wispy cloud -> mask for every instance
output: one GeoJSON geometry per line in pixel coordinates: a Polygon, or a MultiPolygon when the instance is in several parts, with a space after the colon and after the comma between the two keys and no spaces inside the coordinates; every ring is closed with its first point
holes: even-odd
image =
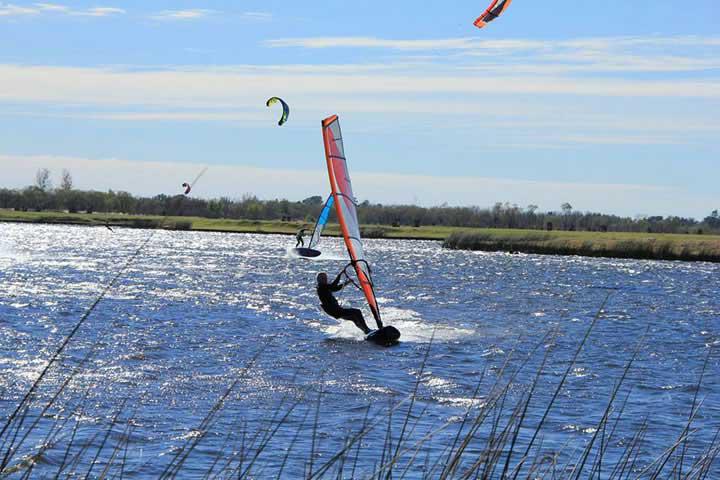
{"type": "Polygon", "coordinates": [[[670,46],[691,47],[704,47],[720,46],[720,37],[692,36],[648,36],[644,37],[609,37],[583,38],[567,40],[535,40],[517,39],[495,40],[481,40],[471,37],[436,39],[385,39],[374,37],[308,37],[273,39],[264,42],[266,46],[276,48],[309,48],[313,49],[332,48],[375,48],[422,51],[431,50],[472,50],[501,51],[505,53],[526,50],[551,50],[561,48],[567,48],[589,50],[604,50],[634,47],[666,47],[670,46]]]}
{"type": "Polygon", "coordinates": [[[260,22],[270,21],[273,17],[271,13],[263,12],[243,12],[239,13],[229,12],[220,12],[215,10],[205,9],[185,9],[183,10],[167,10],[159,12],[150,16],[150,18],[160,21],[189,21],[205,19],[211,17],[216,17],[221,15],[225,18],[233,18],[245,21],[260,22]]]}
{"type": "Polygon", "coordinates": [[[720,37],[682,36],[663,37],[657,36],[642,37],[616,37],[545,41],[517,39],[499,40],[479,40],[475,38],[417,39],[386,39],[371,37],[322,37],[277,39],[265,41],[264,45],[272,48],[336,49],[378,49],[401,53],[412,52],[443,53],[443,55],[424,57],[425,63],[442,63],[446,65],[519,72],[529,74],[547,74],[593,72],[685,72],[720,69],[720,37]]]}
{"type": "Polygon", "coordinates": [[[356,97],[363,94],[390,95],[473,95],[510,95],[515,94],[614,97],[720,98],[720,80],[649,80],[606,78],[587,78],[580,82],[573,78],[555,77],[530,78],[522,76],[482,75],[464,72],[414,71],[365,71],[362,66],[339,73],[331,66],[324,72],[322,67],[313,68],[313,73],[302,73],[293,68],[237,67],[233,69],[184,69],[135,71],[122,69],[0,65],[0,76],[3,80],[0,101],[51,101],[86,104],[137,104],[227,105],[228,101],[244,103],[277,91],[300,96],[312,95],[335,96],[344,94],[356,97]]]}
{"type": "Polygon", "coordinates": [[[9,115],[22,117],[53,118],[88,120],[101,120],[125,122],[133,122],[176,121],[183,122],[187,121],[196,122],[234,122],[253,123],[267,119],[267,115],[256,113],[208,110],[187,112],[189,111],[176,110],[176,111],[119,112],[66,112],[62,113],[37,111],[25,111],[0,114],[5,116],[9,115]]]}
{"type": "Polygon", "coordinates": [[[112,7],[97,7],[84,10],[75,10],[70,12],[70,14],[74,15],[96,17],[105,17],[109,16],[125,14],[126,10],[120,8],[112,7]]]}
{"type": "Polygon", "coordinates": [[[720,37],[685,37],[591,38],[547,42],[531,40],[480,41],[469,38],[430,40],[389,40],[359,37],[270,40],[268,47],[329,48],[375,48],[397,50],[398,55],[383,52],[367,64],[334,64],[315,59],[313,64],[194,66],[126,68],[84,68],[12,65],[0,65],[0,102],[39,105],[81,105],[88,110],[74,114],[66,111],[51,114],[111,121],[265,122],[264,98],[280,94],[292,102],[294,126],[308,126],[329,110],[360,114],[393,114],[396,121],[428,125],[435,129],[447,128],[449,115],[463,115],[463,122],[453,124],[456,131],[469,124],[496,132],[482,147],[524,149],[537,146],[549,149],[582,148],[587,145],[617,145],[630,146],[691,144],[716,146],[720,87],[720,37]],[[668,75],[672,72],[695,72],[691,75],[668,75]]]}
{"type": "Polygon", "coordinates": [[[261,22],[271,21],[273,18],[273,14],[268,12],[245,12],[241,14],[242,19],[261,22]]]}
{"type": "Polygon", "coordinates": [[[85,120],[152,122],[221,122],[254,125],[270,120],[263,100],[281,91],[292,102],[294,126],[314,125],[318,117],[327,113],[328,106],[343,113],[394,115],[394,120],[412,124],[420,113],[425,124],[444,129],[449,117],[465,117],[454,129],[472,128],[498,132],[482,144],[484,148],[525,150],[529,148],[580,148],[590,145],[655,145],[714,144],[719,128],[715,110],[675,114],[668,108],[659,116],[652,113],[657,98],[663,102],[672,97],[720,104],[720,81],[648,81],[608,79],[586,79],[581,82],[566,78],[484,77],[401,71],[376,67],[355,70],[350,66],[324,69],[320,66],[227,67],[222,69],[184,69],[145,71],[93,68],[30,67],[0,64],[0,76],[3,80],[0,101],[33,104],[34,108],[14,114],[6,108],[2,115],[54,117],[85,120]],[[625,98],[646,98],[645,107],[628,107],[625,98]],[[56,110],[55,105],[74,105],[71,109],[56,110]],[[599,98],[589,110],[588,99],[599,98]],[[528,96],[535,98],[532,102],[520,99],[528,96]]]}
{"type": "Polygon", "coordinates": [[[31,15],[36,15],[41,11],[37,8],[26,7],[10,4],[6,4],[0,3],[0,17],[24,16],[31,15]]]}
{"type": "MultiPolygon", "coordinates": [[[[545,105],[502,101],[498,102],[448,102],[434,101],[416,102],[400,99],[357,100],[339,97],[333,100],[333,106],[339,111],[356,114],[371,113],[382,113],[396,117],[418,114],[459,118],[461,123],[452,125],[453,130],[465,128],[486,130],[497,129],[513,132],[515,138],[522,137],[520,144],[526,148],[533,148],[541,145],[604,144],[642,145],[647,144],[678,144],[720,135],[720,126],[714,118],[696,114],[693,122],[686,119],[680,122],[675,118],[635,113],[622,116],[576,110],[565,106],[552,108],[545,105]],[[579,130],[592,133],[573,133],[579,130]],[[469,119],[471,124],[463,127],[469,119]]],[[[255,125],[274,117],[274,113],[257,104],[243,108],[148,109],[144,111],[87,107],[79,109],[64,108],[2,109],[0,117],[27,117],[130,122],[213,122],[255,125]]],[[[293,102],[294,118],[314,122],[324,112],[318,109],[316,99],[300,98],[293,102]]],[[[483,146],[509,146],[503,142],[494,143],[486,139],[483,146]]]]}
{"type": "Polygon", "coordinates": [[[214,14],[215,10],[203,9],[186,9],[184,10],[166,10],[158,13],[151,16],[151,19],[169,21],[184,21],[201,19],[214,14]]]}
{"type": "Polygon", "coordinates": [[[87,9],[76,9],[65,5],[50,3],[36,3],[31,6],[21,6],[0,3],[0,17],[36,16],[41,15],[64,15],[77,16],[100,17],[105,17],[127,13],[124,9],[115,7],[95,7],[87,9]]]}
{"type": "MultiPolygon", "coordinates": [[[[477,64],[463,65],[455,67],[460,70],[499,74],[530,75],[541,75],[545,76],[558,75],[599,74],[636,74],[687,73],[720,70],[720,58],[697,59],[683,58],[669,56],[650,58],[639,56],[610,56],[601,59],[591,60],[587,59],[575,62],[570,61],[570,57],[565,57],[564,61],[549,63],[512,63],[490,62],[477,64]]],[[[562,57],[556,57],[559,61],[562,57]]]]}
{"type": "Polygon", "coordinates": [[[274,39],[263,42],[267,47],[276,48],[301,48],[316,49],[339,48],[376,48],[400,50],[460,50],[471,49],[479,43],[470,38],[407,40],[399,40],[383,39],[372,37],[310,37],[308,38],[296,38],[274,39]]]}
{"type": "Polygon", "coordinates": [[[71,11],[70,7],[63,5],[48,3],[37,3],[33,5],[39,9],[39,10],[49,12],[63,12],[63,13],[71,11]]]}
{"type": "Polygon", "coordinates": [[[349,114],[381,114],[380,123],[384,125],[400,122],[419,135],[447,128],[449,117],[459,121],[451,122],[453,132],[467,129],[470,136],[479,130],[495,132],[483,140],[483,149],[509,150],[586,148],[591,145],[716,145],[719,126],[716,108],[697,111],[668,107],[657,116],[657,104],[672,98],[704,105],[720,104],[720,81],[596,79],[588,78],[581,80],[558,77],[495,76],[490,73],[461,72],[451,75],[430,71],[371,67],[335,66],[249,66],[150,70],[0,65],[3,87],[0,91],[0,102],[32,106],[16,113],[4,108],[3,116],[30,116],[123,122],[219,122],[257,125],[270,120],[273,113],[265,109],[264,100],[279,92],[292,103],[294,127],[307,128],[331,110],[349,114]],[[58,104],[72,107],[58,109],[58,104]]]}
{"type": "MultiPolygon", "coordinates": [[[[107,17],[126,14],[129,12],[123,8],[112,6],[99,6],[82,9],[63,4],[40,2],[31,4],[26,6],[0,2],[0,17],[29,17],[47,15],[54,15],[94,17],[107,17]]],[[[273,19],[273,13],[258,11],[237,12],[235,11],[221,12],[217,10],[197,8],[198,9],[182,9],[164,10],[148,16],[152,19],[160,21],[191,21],[205,19],[222,15],[223,17],[246,22],[267,22],[273,19]]]]}

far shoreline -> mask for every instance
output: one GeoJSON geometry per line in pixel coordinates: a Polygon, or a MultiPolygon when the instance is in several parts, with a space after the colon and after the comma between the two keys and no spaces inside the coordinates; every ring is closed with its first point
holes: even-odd
{"type": "MultiPolygon", "coordinates": [[[[627,259],[684,261],[720,263],[720,235],[635,233],[625,232],[592,232],[473,228],[469,227],[362,225],[361,229],[363,237],[371,239],[420,240],[442,241],[444,248],[458,250],[627,259]]],[[[312,229],[313,225],[307,222],[285,221],[217,219],[194,217],[171,217],[94,213],[38,212],[26,212],[0,209],[0,222],[30,224],[157,229],[219,233],[272,234],[294,235],[301,228],[312,229]]],[[[330,223],[323,234],[332,237],[340,237],[339,226],[330,223]]]]}

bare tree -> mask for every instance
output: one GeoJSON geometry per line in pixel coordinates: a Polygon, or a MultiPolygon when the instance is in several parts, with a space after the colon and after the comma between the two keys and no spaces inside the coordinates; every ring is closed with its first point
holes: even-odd
{"type": "Polygon", "coordinates": [[[73,179],[71,174],[69,170],[65,169],[63,169],[62,173],[61,184],[60,189],[64,191],[68,191],[72,190],[73,186],[73,179]]]}
{"type": "Polygon", "coordinates": [[[565,230],[575,230],[574,219],[571,217],[573,208],[571,204],[566,202],[560,206],[563,212],[562,227],[565,230]]]}
{"type": "Polygon", "coordinates": [[[49,191],[52,187],[50,176],[50,171],[46,168],[41,168],[36,172],[35,186],[44,192],[49,191]]]}

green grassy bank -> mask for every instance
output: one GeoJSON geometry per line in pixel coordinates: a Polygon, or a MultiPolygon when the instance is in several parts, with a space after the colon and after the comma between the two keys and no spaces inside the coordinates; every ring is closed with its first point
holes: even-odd
{"type": "MultiPolygon", "coordinates": [[[[651,234],[611,232],[580,232],[495,229],[482,229],[430,226],[412,227],[408,226],[364,225],[361,231],[366,238],[381,238],[443,240],[445,248],[468,250],[518,252],[527,253],[619,258],[653,259],[720,262],[720,235],[651,234]]],[[[171,217],[110,214],[72,214],[61,212],[24,212],[0,209],[0,221],[34,223],[80,225],[102,227],[107,224],[114,227],[141,228],[265,234],[294,234],[303,226],[310,229],[314,225],[300,222],[217,219],[194,217],[171,217]]],[[[330,223],[325,231],[327,236],[339,236],[339,227],[330,223]]]]}
{"type": "Polygon", "coordinates": [[[507,230],[499,229],[455,232],[445,240],[444,247],[452,249],[486,251],[500,251],[539,254],[573,255],[597,257],[720,262],[720,235],[710,235],[656,234],[613,232],[574,232],[558,231],[548,232],[525,230],[507,230]]]}
{"type": "MultiPolygon", "coordinates": [[[[295,221],[285,222],[281,221],[217,219],[184,216],[172,217],[94,213],[94,214],[55,212],[26,212],[0,209],[0,222],[12,222],[75,225],[103,227],[107,224],[113,227],[140,228],[161,228],[171,230],[205,231],[239,233],[278,234],[295,234],[301,227],[305,227],[309,234],[315,224],[295,221]]],[[[364,225],[361,231],[366,238],[379,238],[445,240],[449,235],[458,230],[457,228],[428,226],[416,227],[405,226],[395,227],[380,225],[364,225]]],[[[339,226],[335,224],[328,224],[324,236],[340,236],[339,226]]]]}

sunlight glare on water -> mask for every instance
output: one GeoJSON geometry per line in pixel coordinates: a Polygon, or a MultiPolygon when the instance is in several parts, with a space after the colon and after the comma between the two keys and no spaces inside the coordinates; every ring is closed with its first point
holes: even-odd
{"type": "MultiPolygon", "coordinates": [[[[312,406],[321,394],[318,453],[327,456],[340,448],[349,430],[360,427],[369,407],[381,409],[410,395],[418,384],[418,401],[424,410],[416,434],[460,419],[467,408],[483,406],[497,377],[524,365],[510,392],[519,400],[532,381],[546,351],[550,356],[527,418],[537,420],[606,295],[611,297],[547,421],[544,442],[558,449],[569,441],[581,445],[594,433],[609,396],[640,339],[647,334],[626,382],[633,388],[619,435],[629,439],[648,418],[648,458],[671,445],[687,419],[708,349],[720,341],[720,265],[444,251],[436,241],[367,240],[365,244],[385,322],[402,331],[402,344],[387,350],[367,343],[354,325],[327,317],[320,311],[313,284],[319,270],[335,276],[348,262],[339,239],[325,239],[322,256],[311,261],[291,255],[292,236],[132,230],[0,224],[0,418],[6,418],[65,336],[146,237],[155,235],[78,332],[57,368],[42,382],[38,398],[47,400],[75,366],[80,370],[61,397],[65,405],[79,405],[87,395],[87,413],[78,417],[84,439],[103,432],[124,399],[121,423],[133,426],[128,447],[130,477],[157,476],[176,447],[197,435],[203,419],[234,381],[238,381],[219,410],[214,429],[187,463],[188,472],[203,472],[230,445],[239,445],[242,434],[264,426],[281,405],[295,401],[312,406]]],[[[312,444],[311,426],[300,408],[284,421],[273,440],[276,449],[285,449],[303,426],[287,465],[288,478],[303,474],[312,444]]],[[[712,352],[700,390],[704,411],[719,411],[719,354],[712,352]]],[[[378,460],[368,453],[383,448],[385,427],[364,437],[358,469],[367,473],[378,460]]],[[[720,421],[717,415],[699,415],[695,423],[699,443],[709,442],[720,421]]],[[[439,455],[453,436],[448,430],[424,444],[424,454],[439,455]]],[[[340,294],[344,303],[362,308],[370,324],[372,319],[360,293],[350,288],[340,294]]],[[[51,449],[36,474],[59,463],[63,449],[51,449]]],[[[278,468],[283,458],[263,456],[267,469],[278,468]]]]}

